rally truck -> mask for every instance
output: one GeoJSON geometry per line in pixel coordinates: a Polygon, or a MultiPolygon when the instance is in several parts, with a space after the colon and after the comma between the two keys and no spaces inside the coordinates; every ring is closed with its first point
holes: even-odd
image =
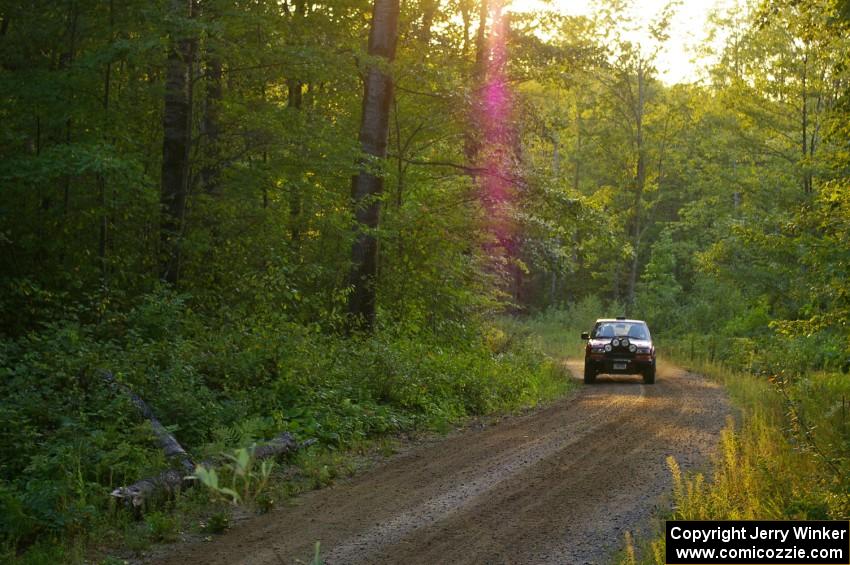
{"type": "Polygon", "coordinates": [[[586,384],[594,383],[598,374],[641,374],[645,384],[654,384],[656,373],[656,352],[648,326],[644,321],[618,317],[613,319],[603,318],[596,321],[591,331],[582,333],[581,338],[587,342],[585,349],[584,380],[586,384]]]}

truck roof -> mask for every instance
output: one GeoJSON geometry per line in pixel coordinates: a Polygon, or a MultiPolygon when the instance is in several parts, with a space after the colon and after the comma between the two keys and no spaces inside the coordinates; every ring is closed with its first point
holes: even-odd
{"type": "Polygon", "coordinates": [[[597,323],[602,322],[619,322],[634,323],[638,323],[645,324],[646,322],[642,320],[635,319],[615,318],[601,318],[596,320],[597,323]]]}

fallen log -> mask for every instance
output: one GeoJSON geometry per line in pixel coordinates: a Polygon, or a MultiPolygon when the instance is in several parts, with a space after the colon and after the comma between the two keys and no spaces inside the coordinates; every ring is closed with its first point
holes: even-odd
{"type": "Polygon", "coordinates": [[[111,372],[103,371],[102,376],[103,380],[113,388],[118,390],[124,394],[144,417],[150,422],[159,444],[168,459],[174,460],[188,473],[192,473],[195,467],[194,463],[185,450],[168,430],[157,419],[148,405],[126,385],[117,381],[111,372]]]}
{"type": "MultiPolygon", "coordinates": [[[[111,492],[111,496],[121,500],[124,504],[138,512],[158,500],[175,496],[180,490],[189,488],[197,482],[188,478],[195,472],[196,464],[176,439],[157,419],[148,405],[126,385],[118,382],[110,372],[103,371],[103,380],[113,388],[121,391],[151,424],[159,444],[168,459],[173,460],[179,467],[166,470],[154,477],[142,479],[130,485],[116,488],[111,492]]],[[[271,440],[252,449],[252,456],[256,459],[265,459],[293,452],[316,443],[314,438],[299,443],[291,433],[284,432],[271,440]]],[[[216,466],[216,461],[205,461],[200,464],[207,467],[216,466]]]]}
{"type": "Polygon", "coordinates": [[[169,469],[154,477],[140,480],[131,485],[116,488],[109,494],[115,498],[121,500],[123,504],[137,512],[141,512],[146,507],[155,505],[155,501],[172,499],[181,489],[190,487],[193,481],[186,480],[184,473],[174,469],[169,469]]]}

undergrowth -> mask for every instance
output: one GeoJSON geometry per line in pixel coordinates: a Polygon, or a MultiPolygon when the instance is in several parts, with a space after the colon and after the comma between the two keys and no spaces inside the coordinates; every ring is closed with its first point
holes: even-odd
{"type": "MultiPolygon", "coordinates": [[[[269,498],[285,497],[305,488],[318,488],[347,472],[344,453],[412,430],[444,430],[468,416],[513,410],[559,396],[568,385],[561,365],[544,355],[538,340],[522,326],[470,320],[402,333],[381,329],[371,336],[342,336],[267,314],[253,316],[197,314],[180,295],[164,291],[149,295],[129,311],[106,313],[98,323],[85,323],[72,312],[14,339],[0,339],[0,525],[0,561],[24,563],[80,562],[94,544],[135,546],[141,552],[148,544],[174,539],[183,513],[220,503],[222,482],[217,497],[194,488],[140,522],[108,496],[112,489],[158,473],[168,466],[157,446],[151,428],[128,400],[102,381],[100,370],[108,370],[145,400],[183,446],[200,461],[227,452],[235,455],[234,469],[248,465],[236,451],[288,431],[301,440],[315,438],[319,443],[281,465],[301,469],[293,487],[293,473],[256,467],[254,481],[269,498]]],[[[219,478],[242,499],[258,496],[232,474],[219,478]]]]}

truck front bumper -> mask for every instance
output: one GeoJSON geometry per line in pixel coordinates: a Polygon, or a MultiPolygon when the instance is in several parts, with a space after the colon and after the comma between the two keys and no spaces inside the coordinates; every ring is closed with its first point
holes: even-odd
{"type": "Polygon", "coordinates": [[[611,357],[593,355],[589,357],[586,357],[585,361],[595,373],[612,374],[641,374],[650,369],[654,366],[654,360],[649,356],[638,356],[630,358],[617,356],[611,357]]]}

